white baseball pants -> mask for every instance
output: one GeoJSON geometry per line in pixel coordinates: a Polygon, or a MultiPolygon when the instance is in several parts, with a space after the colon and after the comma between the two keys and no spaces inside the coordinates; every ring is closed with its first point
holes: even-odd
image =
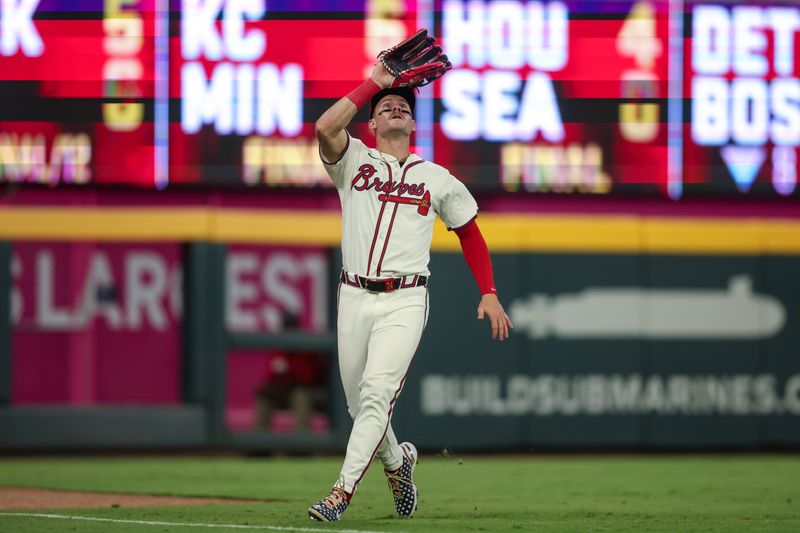
{"type": "Polygon", "coordinates": [[[339,288],[337,330],[340,372],[350,415],[354,420],[339,481],[350,494],[354,494],[376,453],[386,469],[393,470],[402,465],[402,453],[390,424],[393,408],[402,388],[426,323],[428,314],[428,292],[426,287],[403,288],[387,293],[371,293],[362,288],[341,283],[339,288]]]}

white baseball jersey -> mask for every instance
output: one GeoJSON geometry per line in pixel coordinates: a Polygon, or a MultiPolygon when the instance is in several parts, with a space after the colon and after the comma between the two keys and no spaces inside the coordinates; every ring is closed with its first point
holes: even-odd
{"type": "Polygon", "coordinates": [[[339,193],[343,214],[342,237],[343,268],[350,273],[373,278],[396,277],[408,275],[428,275],[429,252],[436,214],[440,217],[449,229],[456,229],[466,224],[477,216],[477,203],[464,185],[444,168],[411,154],[402,166],[395,157],[367,147],[363,142],[348,135],[348,142],[339,160],[331,164],[322,160],[339,193]]]}

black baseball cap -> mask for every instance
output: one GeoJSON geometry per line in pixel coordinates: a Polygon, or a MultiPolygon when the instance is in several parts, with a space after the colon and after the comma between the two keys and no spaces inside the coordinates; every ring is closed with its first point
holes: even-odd
{"type": "Polygon", "coordinates": [[[416,99],[415,94],[413,89],[406,87],[397,87],[395,88],[389,88],[379,91],[376,95],[372,97],[370,107],[370,118],[374,115],[374,110],[382,98],[389,95],[396,95],[400,96],[406,100],[411,110],[412,114],[414,113],[416,99]]]}

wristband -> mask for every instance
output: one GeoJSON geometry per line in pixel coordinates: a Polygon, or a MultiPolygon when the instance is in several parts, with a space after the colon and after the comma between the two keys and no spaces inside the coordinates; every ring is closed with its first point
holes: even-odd
{"type": "Polygon", "coordinates": [[[345,96],[359,109],[371,100],[371,98],[381,90],[381,87],[370,77],[361,84],[355,89],[345,96]]]}

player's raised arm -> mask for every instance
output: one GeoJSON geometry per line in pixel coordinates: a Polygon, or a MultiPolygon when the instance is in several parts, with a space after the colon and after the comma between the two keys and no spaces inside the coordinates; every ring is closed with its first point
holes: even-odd
{"type": "Polygon", "coordinates": [[[394,78],[386,69],[382,63],[378,62],[375,66],[369,78],[345,97],[339,100],[322,114],[316,123],[316,135],[320,144],[320,151],[325,161],[332,162],[337,160],[347,145],[347,134],[345,130],[359,109],[371,100],[370,99],[382,89],[390,87],[394,78]]]}
{"type": "Polygon", "coordinates": [[[440,77],[453,66],[433,37],[428,35],[427,30],[423,29],[402,42],[382,52],[369,78],[349,94],[335,103],[316,121],[316,134],[320,143],[320,152],[325,160],[331,162],[336,161],[347,146],[347,134],[345,130],[359,109],[371,100],[380,90],[392,87],[406,87],[415,88],[428,84],[440,77]]]}

